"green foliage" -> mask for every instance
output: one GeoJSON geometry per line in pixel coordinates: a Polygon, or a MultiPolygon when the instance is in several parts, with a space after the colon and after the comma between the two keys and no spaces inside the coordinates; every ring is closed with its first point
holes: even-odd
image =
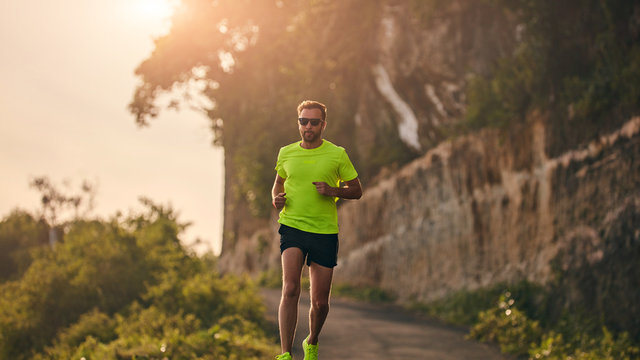
{"type": "Polygon", "coordinates": [[[48,243],[48,232],[49,228],[45,222],[36,220],[32,215],[26,212],[18,210],[14,210],[0,222],[0,282],[12,279],[19,278],[28,268],[32,261],[32,252],[37,251],[37,249],[48,243]]]}
{"type": "Polygon", "coordinates": [[[530,314],[539,314],[536,304],[540,302],[539,295],[544,292],[541,287],[531,283],[525,281],[510,285],[504,284],[498,284],[489,288],[483,288],[470,291],[461,291],[453,293],[442,299],[426,303],[413,302],[408,308],[419,311],[440,319],[448,323],[466,326],[470,326],[478,322],[480,313],[484,312],[492,308],[495,304],[496,300],[506,292],[510,293],[514,301],[518,301],[520,308],[525,310],[530,314]]]}
{"type": "Polygon", "coordinates": [[[508,292],[500,296],[498,306],[480,313],[478,323],[471,328],[470,337],[487,342],[494,342],[499,344],[502,352],[517,355],[524,355],[528,353],[528,349],[533,346],[540,337],[542,332],[538,322],[528,319],[526,315],[520,311],[514,306],[515,301],[508,292]]]}
{"type": "Polygon", "coordinates": [[[640,348],[633,345],[626,333],[623,333],[616,338],[605,328],[602,328],[602,335],[598,338],[589,337],[582,334],[577,334],[571,343],[567,343],[564,339],[562,335],[552,332],[545,334],[541,339],[540,344],[530,349],[529,354],[531,359],[537,359],[560,360],[568,359],[583,360],[595,360],[599,359],[608,360],[628,360],[640,358],[640,348]]]}
{"type": "Polygon", "coordinates": [[[181,312],[171,314],[154,307],[142,308],[135,302],[128,311],[130,316],[116,316],[115,337],[112,341],[105,341],[92,336],[85,337],[83,342],[76,346],[72,346],[61,340],[53,346],[46,349],[45,354],[36,355],[35,359],[63,359],[84,357],[88,359],[159,359],[166,358],[203,359],[260,359],[277,352],[276,347],[266,340],[266,335],[261,327],[237,314],[224,316],[218,319],[214,325],[207,328],[196,315],[181,312]]]}
{"type": "Polygon", "coordinates": [[[65,329],[59,332],[57,339],[59,344],[63,344],[72,347],[76,347],[83,343],[87,337],[91,337],[101,342],[108,342],[116,338],[116,320],[110,317],[106,314],[94,309],[82,315],[77,322],[65,329]]]}
{"type": "Polygon", "coordinates": [[[443,299],[427,303],[414,302],[408,306],[410,309],[418,311],[440,319],[448,323],[460,325],[470,325],[477,322],[479,313],[488,309],[494,303],[496,298],[502,289],[481,289],[473,292],[462,291],[454,293],[443,299]]]}
{"type": "Polygon", "coordinates": [[[469,335],[471,337],[486,342],[497,343],[503,352],[516,355],[520,357],[528,355],[530,359],[577,359],[590,360],[637,359],[640,355],[640,348],[634,345],[627,333],[622,333],[616,337],[606,328],[602,328],[600,333],[592,334],[580,329],[565,335],[552,330],[544,332],[538,321],[531,319],[517,308],[511,294],[507,292],[500,296],[497,306],[480,313],[478,323],[473,326],[469,335]]]}
{"type": "Polygon", "coordinates": [[[526,282],[510,285],[504,284],[485,289],[458,292],[438,301],[426,304],[413,304],[412,308],[451,323],[470,326],[469,337],[482,341],[497,344],[503,352],[515,355],[519,358],[540,359],[588,359],[592,360],[617,359],[637,359],[640,355],[638,344],[625,332],[620,332],[615,336],[608,328],[594,326],[598,321],[592,318],[594,314],[587,312],[578,312],[574,309],[567,309],[559,315],[552,311],[551,300],[557,294],[550,289],[526,282]]]}
{"type": "Polygon", "coordinates": [[[282,271],[279,267],[277,268],[272,268],[264,271],[259,274],[257,280],[257,284],[262,287],[273,288],[282,288],[282,271]]]}
{"type": "Polygon", "coordinates": [[[468,93],[469,102],[466,115],[468,126],[475,130],[487,126],[502,128],[509,126],[512,122],[524,119],[527,111],[531,108],[536,94],[535,87],[539,85],[535,76],[538,71],[539,62],[534,58],[531,50],[523,46],[512,59],[502,60],[497,67],[495,74],[491,77],[486,78],[480,75],[473,77],[469,84],[468,93]]]}
{"type": "Polygon", "coordinates": [[[636,19],[637,5],[633,1],[623,2],[612,0],[566,1],[540,0],[491,0],[490,2],[510,12],[519,19],[518,43],[513,52],[496,63],[490,75],[475,75],[468,87],[468,110],[466,116],[467,126],[472,129],[486,126],[506,127],[515,122],[522,122],[533,109],[543,109],[548,112],[551,119],[553,139],[551,149],[554,154],[576,146],[605,131],[609,131],[640,110],[640,66],[640,38],[636,19]]]}
{"type": "MultiPolygon", "coordinates": [[[[258,359],[278,351],[263,330],[263,305],[253,284],[247,279],[219,275],[213,270],[211,261],[195,257],[180,244],[179,235],[185,225],[179,223],[173,209],[142,200],[148,206],[145,212],[125,218],[117,216],[108,221],[79,219],[68,223],[63,238],[55,246],[38,252],[23,276],[0,284],[0,359],[66,359],[83,357],[87,359],[157,358],[228,359],[258,359]]],[[[31,235],[28,226],[22,236],[31,235]]]]}

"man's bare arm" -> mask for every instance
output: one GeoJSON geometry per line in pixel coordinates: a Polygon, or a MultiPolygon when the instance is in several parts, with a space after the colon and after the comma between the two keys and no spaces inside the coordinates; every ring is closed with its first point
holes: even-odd
{"type": "Polygon", "coordinates": [[[360,199],[362,195],[362,189],[361,184],[358,178],[345,182],[345,187],[333,187],[329,186],[326,182],[313,182],[318,192],[319,193],[326,196],[336,197],[344,199],[360,199]]]}
{"type": "Polygon", "coordinates": [[[272,204],[277,210],[281,210],[284,206],[286,202],[286,194],[284,191],[284,185],[285,179],[276,174],[276,176],[272,190],[272,204]]]}

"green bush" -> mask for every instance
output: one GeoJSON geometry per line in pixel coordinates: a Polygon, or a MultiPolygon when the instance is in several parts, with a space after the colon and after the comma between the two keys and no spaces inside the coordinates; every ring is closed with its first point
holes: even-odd
{"type": "Polygon", "coordinates": [[[278,352],[274,340],[267,337],[264,329],[264,307],[254,285],[249,279],[220,275],[212,269],[211,259],[199,258],[182,246],[178,236],[184,226],[178,222],[173,211],[146,200],[147,211],[127,218],[115,217],[109,221],[95,220],[76,220],[65,225],[66,230],[60,242],[38,253],[21,278],[0,284],[0,359],[161,359],[165,358],[204,359],[261,359],[278,352]]]}
{"type": "Polygon", "coordinates": [[[408,307],[450,323],[469,326],[470,330],[468,337],[474,339],[495,344],[505,353],[512,354],[519,358],[540,359],[606,360],[613,359],[640,359],[638,343],[625,332],[613,333],[602,324],[593,313],[574,308],[566,308],[559,314],[552,303],[559,290],[525,282],[520,282],[512,285],[504,284],[473,291],[461,291],[452,294],[443,299],[429,303],[414,303],[408,307]]]}
{"type": "Polygon", "coordinates": [[[478,323],[472,327],[469,336],[476,339],[487,342],[493,342],[499,344],[502,352],[517,355],[524,355],[528,353],[528,349],[534,346],[542,335],[542,331],[538,322],[528,319],[526,315],[520,311],[514,306],[515,302],[509,291],[500,296],[499,302],[498,306],[480,313],[478,323]]]}
{"type": "Polygon", "coordinates": [[[408,306],[409,308],[426,314],[452,324],[467,326],[471,326],[479,321],[479,314],[494,307],[497,299],[508,291],[513,299],[519,303],[519,309],[528,314],[538,315],[539,310],[537,304],[541,302],[540,296],[544,291],[541,286],[524,281],[514,284],[498,284],[489,288],[482,288],[471,291],[464,290],[452,293],[444,298],[427,303],[414,302],[408,306]]]}
{"type": "Polygon", "coordinates": [[[640,348],[633,345],[629,339],[627,334],[623,333],[616,338],[605,328],[602,328],[602,335],[598,338],[594,338],[583,335],[578,335],[570,342],[565,341],[563,335],[554,332],[550,332],[544,335],[539,344],[529,350],[530,358],[535,359],[560,360],[568,359],[581,360],[628,360],[640,358],[640,348]]]}
{"type": "MultiPolygon", "coordinates": [[[[600,332],[595,333],[589,332],[587,328],[581,329],[579,325],[567,326],[560,321],[550,328],[543,329],[538,320],[534,320],[515,306],[516,302],[509,291],[501,294],[496,305],[489,309],[479,313],[477,323],[472,326],[469,337],[474,339],[499,345],[502,352],[515,355],[521,358],[528,356],[531,360],[541,359],[558,360],[562,359],[585,360],[628,360],[640,358],[640,348],[629,338],[628,334],[624,332],[615,336],[606,328],[602,328],[600,332]]],[[[587,323],[588,319],[573,319],[579,323],[587,323]]],[[[572,317],[564,315],[565,320],[572,317]]]]}

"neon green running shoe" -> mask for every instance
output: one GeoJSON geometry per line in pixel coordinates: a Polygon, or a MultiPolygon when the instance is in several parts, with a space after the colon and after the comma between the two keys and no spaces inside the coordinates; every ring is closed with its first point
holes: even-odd
{"type": "Polygon", "coordinates": [[[275,358],[275,360],[292,360],[291,354],[288,352],[286,352],[280,355],[277,355],[275,358]]]}
{"type": "Polygon", "coordinates": [[[308,344],[308,340],[309,336],[303,340],[303,341],[302,345],[304,353],[304,360],[318,360],[318,344],[314,345],[308,344]]]}

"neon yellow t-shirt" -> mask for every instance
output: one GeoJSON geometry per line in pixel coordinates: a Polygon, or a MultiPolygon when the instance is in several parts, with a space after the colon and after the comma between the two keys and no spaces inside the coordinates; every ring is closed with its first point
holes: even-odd
{"type": "Polygon", "coordinates": [[[279,152],[275,169],[280,177],[285,178],[284,191],[286,195],[286,203],[279,216],[279,223],[304,231],[323,234],[338,234],[338,222],[336,204],[337,198],[329,197],[319,194],[313,182],[325,182],[331,186],[335,187],[339,186],[340,181],[349,181],[359,177],[344,148],[335,145],[324,139],[322,145],[313,149],[305,149],[300,146],[301,141],[282,147],[279,152]]]}

